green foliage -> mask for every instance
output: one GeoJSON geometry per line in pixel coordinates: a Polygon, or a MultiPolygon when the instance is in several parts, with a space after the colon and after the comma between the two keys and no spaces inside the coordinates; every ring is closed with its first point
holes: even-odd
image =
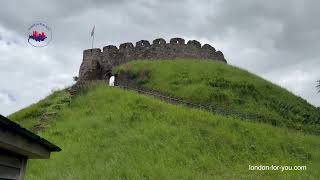
{"type": "MultiPolygon", "coordinates": [[[[62,108],[57,116],[52,117],[51,125],[39,134],[62,148],[61,152],[52,154],[50,160],[29,160],[25,179],[227,179],[255,179],[259,178],[280,179],[300,178],[305,179],[318,179],[320,175],[320,141],[319,136],[309,135],[295,132],[285,128],[279,128],[266,124],[247,122],[235,118],[216,115],[203,111],[180,106],[171,105],[133,92],[107,86],[103,83],[86,88],[81,94],[71,101],[70,105],[62,108]],[[307,171],[248,171],[248,165],[307,165],[307,171]]],[[[23,125],[28,123],[31,112],[42,112],[60,99],[65,99],[65,93],[60,91],[37,103],[14,114],[10,118],[18,121],[23,125]]]]}
{"type": "Polygon", "coordinates": [[[274,125],[283,126],[312,133],[320,134],[320,112],[313,106],[303,99],[294,95],[288,91],[263,79],[244,70],[222,63],[213,61],[183,60],[175,61],[134,61],[116,68],[114,71],[118,73],[130,73],[136,75],[131,77],[138,82],[140,81],[139,71],[149,71],[148,80],[144,76],[142,86],[151,89],[160,91],[175,97],[179,97],[197,103],[202,103],[214,107],[222,107],[226,113],[235,111],[248,114],[248,116],[257,117],[257,121],[269,123],[274,125]]]}

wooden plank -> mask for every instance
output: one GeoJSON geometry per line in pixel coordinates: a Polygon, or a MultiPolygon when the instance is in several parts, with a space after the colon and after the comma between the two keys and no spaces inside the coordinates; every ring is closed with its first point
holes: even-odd
{"type": "Polygon", "coordinates": [[[28,139],[20,135],[6,130],[0,127],[0,149],[3,149],[7,151],[13,152],[17,154],[31,158],[49,158],[50,156],[50,151],[40,144],[36,142],[28,140],[28,139]]]}
{"type": "Polygon", "coordinates": [[[12,179],[17,180],[19,178],[20,174],[20,169],[11,167],[4,166],[0,165],[0,179],[7,179],[11,180],[12,179]]]}
{"type": "Polygon", "coordinates": [[[0,151],[0,165],[8,166],[10,167],[21,168],[22,162],[22,161],[21,157],[19,157],[6,153],[0,151]]]}
{"type": "Polygon", "coordinates": [[[20,172],[19,180],[24,180],[25,173],[26,169],[27,161],[28,159],[27,158],[23,158],[22,161],[22,166],[20,172]]]}

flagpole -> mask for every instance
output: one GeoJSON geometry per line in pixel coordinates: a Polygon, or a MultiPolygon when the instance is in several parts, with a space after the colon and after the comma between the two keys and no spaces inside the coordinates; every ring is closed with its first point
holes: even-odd
{"type": "Polygon", "coordinates": [[[93,49],[94,40],[95,30],[95,24],[91,32],[92,42],[92,48],[90,49],[93,49]]]}
{"type": "Polygon", "coordinates": [[[92,38],[93,36],[92,41],[92,49],[93,49],[94,37],[94,32],[93,34],[92,38]]]}

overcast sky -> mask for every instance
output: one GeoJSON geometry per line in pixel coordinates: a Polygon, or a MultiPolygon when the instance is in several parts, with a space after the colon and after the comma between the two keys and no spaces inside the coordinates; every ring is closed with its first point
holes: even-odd
{"type": "Polygon", "coordinates": [[[187,40],[194,39],[198,40],[202,43],[209,43],[214,47],[224,53],[228,63],[250,71],[285,88],[316,106],[320,106],[320,94],[317,94],[316,85],[316,80],[320,79],[320,20],[319,1],[313,0],[283,0],[279,1],[235,0],[157,0],[101,0],[89,1],[83,0],[51,1],[47,0],[25,1],[10,0],[0,2],[0,114],[8,115],[45,97],[53,90],[63,88],[72,84],[72,77],[77,75],[82,59],[82,51],[91,47],[90,34],[92,27],[96,25],[95,46],[101,48],[106,45],[113,44],[118,45],[124,42],[134,42],[144,39],[151,41],[156,38],[162,37],[168,40],[173,37],[181,37],[187,40]],[[35,48],[27,43],[27,30],[30,25],[40,21],[44,22],[52,28],[53,39],[49,45],[43,48],[35,48]]]}

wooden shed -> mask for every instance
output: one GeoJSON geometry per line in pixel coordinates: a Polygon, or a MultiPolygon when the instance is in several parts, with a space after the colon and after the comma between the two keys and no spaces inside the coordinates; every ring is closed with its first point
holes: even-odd
{"type": "Polygon", "coordinates": [[[20,126],[16,123],[12,121],[1,115],[0,116],[0,179],[15,179],[20,180],[24,179],[24,177],[27,161],[29,159],[46,159],[50,157],[50,152],[57,152],[62,150],[59,147],[51,143],[35,134],[20,126]]]}

